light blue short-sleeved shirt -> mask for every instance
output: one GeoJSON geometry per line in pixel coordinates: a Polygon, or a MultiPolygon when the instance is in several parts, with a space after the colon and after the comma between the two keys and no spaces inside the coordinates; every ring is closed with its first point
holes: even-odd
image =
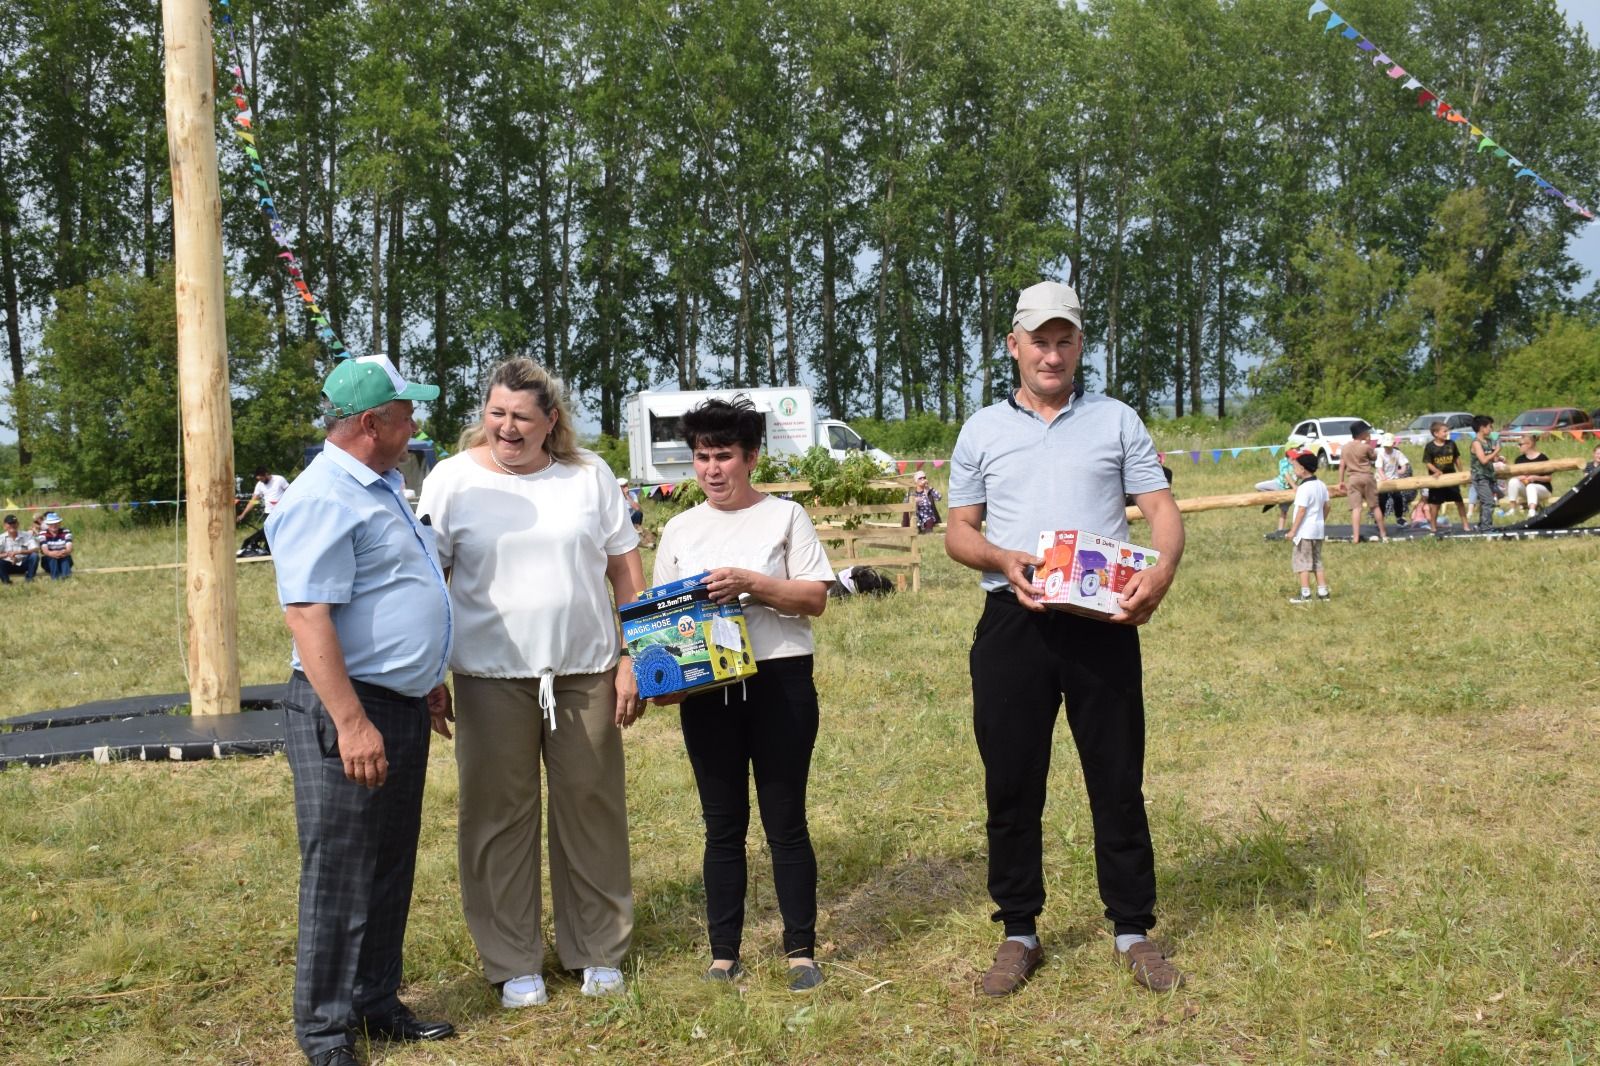
{"type": "MultiPolygon", "coordinates": [[[[985,538],[998,548],[1036,553],[1041,531],[1077,528],[1121,540],[1128,539],[1124,497],[1168,487],[1149,432],[1132,408],[1115,399],[1095,394],[1078,395],[1049,423],[1011,397],[976,412],[961,429],[951,462],[949,507],[985,505],[985,538]]],[[[986,590],[1007,587],[1003,574],[985,571],[981,583],[986,590]]]]}
{"type": "MultiPolygon", "coordinates": [[[[293,482],[264,525],[273,556],[280,605],[328,603],[350,677],[410,696],[423,696],[444,680],[453,634],[451,605],[432,530],[418,522],[403,497],[403,479],[393,470],[381,475],[330,442],[293,482]]],[[[292,655],[292,668],[302,668],[297,647],[292,655]]]]}

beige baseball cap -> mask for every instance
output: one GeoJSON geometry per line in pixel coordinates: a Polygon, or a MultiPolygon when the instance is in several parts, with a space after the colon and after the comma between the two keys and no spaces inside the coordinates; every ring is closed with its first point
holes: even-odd
{"type": "Polygon", "coordinates": [[[1067,320],[1082,330],[1081,304],[1074,288],[1058,282],[1045,281],[1024,289],[1019,296],[1012,322],[1012,328],[1028,331],[1037,329],[1049,320],[1059,318],[1067,320]]]}

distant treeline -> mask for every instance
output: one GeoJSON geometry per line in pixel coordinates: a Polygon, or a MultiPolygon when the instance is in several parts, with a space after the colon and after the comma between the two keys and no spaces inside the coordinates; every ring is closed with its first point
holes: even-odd
{"type": "MultiPolygon", "coordinates": [[[[1285,419],[1314,407],[1368,411],[1454,407],[1523,377],[1507,370],[1532,341],[1551,367],[1590,330],[1567,245],[1582,220],[1521,181],[1306,15],[1304,0],[799,0],[475,0],[469,3],[234,0],[260,154],[313,291],[352,350],[397,353],[409,373],[446,385],[428,429],[448,442],[471,415],[485,365],[527,351],[566,376],[602,432],[619,434],[623,396],[646,385],[747,386],[810,381],[833,416],[955,422],[1011,385],[1003,340],[1016,290],[1046,274],[1078,285],[1104,389],[1146,411],[1233,413],[1222,399],[1248,387],[1285,419]]],[[[158,293],[172,240],[158,0],[0,0],[0,285],[21,455],[71,485],[172,480],[171,361],[158,293]],[[89,455],[59,443],[104,438],[89,455]]],[[[1592,206],[1600,163],[1600,62],[1550,0],[1347,0],[1337,10],[1541,174],[1592,206]]],[[[329,361],[277,261],[238,145],[221,138],[241,466],[291,463],[329,361]]],[[[1551,402],[1600,403],[1600,396],[1547,396],[1551,402]]]]}

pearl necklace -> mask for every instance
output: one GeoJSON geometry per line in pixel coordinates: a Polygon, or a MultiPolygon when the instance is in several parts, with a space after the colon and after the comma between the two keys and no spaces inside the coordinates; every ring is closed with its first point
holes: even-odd
{"type": "Polygon", "coordinates": [[[540,472],[548,467],[554,459],[545,452],[545,462],[536,469],[527,471],[518,471],[513,469],[498,458],[493,441],[487,443],[487,451],[492,461],[500,470],[509,475],[516,476],[527,476],[540,472]]]}

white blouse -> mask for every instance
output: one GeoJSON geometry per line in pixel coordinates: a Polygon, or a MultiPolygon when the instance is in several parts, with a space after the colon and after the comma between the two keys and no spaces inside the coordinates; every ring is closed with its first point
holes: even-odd
{"type": "Polygon", "coordinates": [[[577,463],[555,463],[531,475],[512,475],[485,468],[465,453],[444,459],[427,475],[416,510],[435,529],[441,565],[447,568],[456,629],[450,665],[454,671],[481,677],[524,678],[600,673],[618,661],[619,640],[611,593],[606,582],[607,560],[636,548],[639,540],[610,468],[595,454],[583,450],[577,463]]]}

